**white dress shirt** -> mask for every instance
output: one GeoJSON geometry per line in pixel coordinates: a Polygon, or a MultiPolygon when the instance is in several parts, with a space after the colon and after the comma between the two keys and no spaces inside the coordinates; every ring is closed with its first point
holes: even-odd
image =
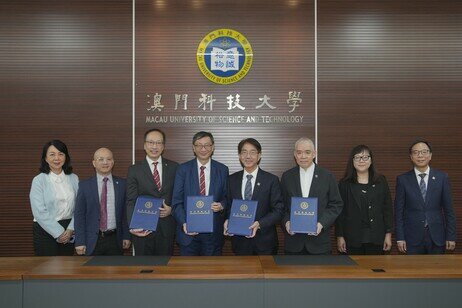
{"type": "Polygon", "coordinates": [[[257,165],[257,167],[252,173],[248,173],[244,168],[242,183],[241,187],[242,199],[245,199],[245,188],[247,181],[247,175],[251,174],[253,176],[251,180],[252,188],[252,196],[253,194],[253,193],[259,168],[257,165]]]}
{"type": "Polygon", "coordinates": [[[310,167],[306,168],[308,169],[306,170],[300,167],[300,180],[302,193],[302,197],[307,198],[309,197],[309,194],[314,174],[315,166],[313,162],[310,167]]]}
{"type": "MultiPolygon", "coordinates": [[[[206,187],[205,195],[209,195],[210,178],[211,160],[210,158],[209,161],[204,165],[202,166],[205,166],[204,172],[205,178],[205,189],[206,187]]],[[[202,165],[199,160],[197,160],[198,172],[199,186],[200,184],[200,174],[201,170],[200,168],[202,165]]]]}
{"type": "Polygon", "coordinates": [[[55,192],[55,197],[57,206],[55,219],[58,221],[68,219],[72,219],[75,205],[75,193],[64,172],[63,171],[58,175],[54,174],[56,173],[51,172],[47,175],[50,177],[50,181],[55,192]]]}
{"type": "MultiPolygon", "coordinates": [[[[159,177],[161,185],[162,187],[162,156],[160,156],[157,161],[157,163],[158,161],[157,168],[159,175],[159,177]]],[[[152,175],[154,172],[154,164],[156,161],[154,161],[148,156],[146,156],[146,159],[150,168],[152,175]]]]}

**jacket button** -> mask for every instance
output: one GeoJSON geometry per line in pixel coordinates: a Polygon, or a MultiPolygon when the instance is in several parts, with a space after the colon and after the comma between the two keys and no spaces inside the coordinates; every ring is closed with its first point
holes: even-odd
{"type": "Polygon", "coordinates": [[[373,222],[373,219],[370,219],[371,222],[373,222]]]}

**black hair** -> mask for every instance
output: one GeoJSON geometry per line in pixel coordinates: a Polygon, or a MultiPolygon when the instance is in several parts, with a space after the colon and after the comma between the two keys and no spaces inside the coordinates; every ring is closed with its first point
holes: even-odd
{"type": "Polygon", "coordinates": [[[165,134],[162,130],[155,128],[151,129],[149,129],[149,130],[145,132],[144,137],[144,141],[146,141],[147,135],[151,133],[152,132],[157,132],[161,134],[163,139],[163,143],[165,144],[166,142],[166,138],[165,134]]]}
{"type": "Polygon", "coordinates": [[[354,183],[358,183],[357,178],[357,173],[353,161],[355,155],[368,151],[370,157],[371,163],[368,170],[369,172],[369,183],[376,183],[381,176],[376,170],[374,163],[373,154],[369,147],[365,145],[357,145],[351,150],[344,175],[344,177],[340,180],[342,181],[354,183]]]}
{"type": "Polygon", "coordinates": [[[71,165],[71,158],[68,152],[67,145],[66,147],[65,143],[59,140],[54,140],[47,142],[43,147],[41,161],[41,165],[39,169],[40,172],[44,173],[49,174],[51,170],[46,160],[47,152],[50,146],[54,146],[56,149],[65,154],[65,161],[62,168],[65,174],[71,174],[73,169],[71,165]]]}

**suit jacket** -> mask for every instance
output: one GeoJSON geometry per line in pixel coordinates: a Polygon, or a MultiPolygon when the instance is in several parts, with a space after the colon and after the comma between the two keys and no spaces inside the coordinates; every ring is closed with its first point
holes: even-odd
{"type": "Polygon", "coordinates": [[[299,165],[286,171],[282,176],[281,182],[285,208],[285,214],[282,223],[285,239],[285,250],[291,252],[300,252],[305,247],[311,254],[319,254],[331,252],[330,234],[329,230],[342,210],[343,204],[334,175],[327,170],[317,165],[316,164],[310,190],[309,197],[318,197],[318,222],[322,224],[323,229],[319,235],[315,236],[309,236],[302,234],[289,235],[286,230],[285,226],[286,222],[290,220],[291,197],[302,197],[299,165]]]}
{"type": "MultiPolygon", "coordinates": [[[[177,170],[174,187],[173,196],[173,214],[177,223],[177,239],[179,244],[186,246],[191,243],[193,237],[184,233],[183,229],[183,225],[186,221],[186,205],[188,196],[200,196],[197,158],[191,160],[180,165],[177,170]]],[[[220,202],[225,209],[227,201],[227,189],[229,170],[227,166],[212,159],[211,162],[209,195],[214,195],[214,202],[220,202]]],[[[223,232],[224,214],[223,211],[214,213],[214,231],[212,235],[214,244],[221,247],[224,243],[223,232]]]]}
{"type": "MultiPolygon", "coordinates": [[[[98,190],[97,177],[95,176],[80,182],[76,200],[76,204],[74,216],[75,222],[75,246],[86,246],[86,255],[91,255],[95,249],[99,233],[100,219],[100,200],[98,190]]],[[[126,213],[126,180],[119,177],[113,176],[113,182],[115,198],[115,211],[117,238],[118,244],[122,250],[122,241],[130,238],[127,222],[126,213]]]]}
{"type": "MultiPolygon", "coordinates": [[[[238,249],[243,242],[251,240],[254,241],[256,246],[261,250],[271,250],[278,246],[278,241],[276,229],[276,225],[281,219],[283,215],[283,205],[280,185],[278,177],[265,171],[260,168],[257,174],[252,196],[252,200],[258,201],[255,219],[261,225],[254,238],[250,239],[243,236],[232,236],[232,242],[233,248],[238,249]]],[[[226,217],[229,218],[232,201],[234,199],[243,199],[242,192],[242,183],[244,171],[242,170],[233,174],[229,177],[228,198],[228,202],[229,206],[226,212],[226,217]]]]}
{"type": "MultiPolygon", "coordinates": [[[[164,199],[167,205],[172,206],[172,200],[173,186],[178,163],[175,162],[162,157],[162,177],[161,181],[162,185],[161,191],[159,191],[156,185],[149,165],[146,159],[143,160],[129,167],[127,181],[127,210],[129,222],[130,222],[134,209],[137,197],[141,195],[148,195],[157,198],[164,199]]],[[[171,215],[159,219],[156,232],[161,232],[164,237],[171,238],[173,240],[175,229],[175,219],[171,215]]]]}
{"type": "MultiPolygon", "coordinates": [[[[392,203],[390,191],[386,178],[382,176],[374,183],[368,184],[367,197],[369,202],[367,210],[370,221],[370,237],[371,242],[377,245],[382,245],[385,237],[385,233],[391,233],[393,220],[392,203]]],[[[354,185],[359,185],[351,182],[342,181],[338,184],[341,197],[344,203],[343,209],[340,215],[336,220],[335,231],[336,236],[345,238],[347,245],[354,247],[359,247],[362,243],[362,219],[361,196],[358,195],[354,185]]]]}
{"type": "Polygon", "coordinates": [[[446,241],[456,241],[456,220],[452,202],[452,197],[450,183],[447,174],[435,169],[430,168],[429,178],[427,187],[426,200],[422,197],[414,169],[397,177],[396,187],[395,208],[396,240],[405,240],[407,244],[415,246],[421,244],[424,238],[424,234],[425,222],[427,222],[431,237],[435,244],[439,246],[444,246],[446,241]]]}
{"type": "MultiPolygon", "coordinates": [[[[33,179],[30,192],[30,202],[34,218],[43,229],[55,239],[59,237],[65,230],[56,220],[57,214],[58,204],[52,183],[51,183],[49,175],[45,173],[41,173],[33,179]]],[[[75,195],[77,195],[78,185],[79,181],[77,175],[73,174],[66,175],[66,177],[73,190],[75,195]]],[[[73,217],[67,228],[73,230],[74,230],[74,219],[73,217]]]]}

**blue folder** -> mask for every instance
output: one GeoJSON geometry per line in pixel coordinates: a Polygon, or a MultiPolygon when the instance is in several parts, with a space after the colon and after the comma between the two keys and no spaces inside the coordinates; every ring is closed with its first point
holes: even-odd
{"type": "Polygon", "coordinates": [[[290,222],[290,230],[295,233],[303,233],[307,234],[316,235],[317,229],[318,198],[308,198],[292,197],[291,201],[290,222]]]}
{"type": "Polygon", "coordinates": [[[159,209],[163,204],[163,200],[149,196],[139,196],[136,201],[134,210],[132,218],[130,224],[130,229],[140,229],[152,231],[156,231],[157,226],[160,212],[159,209]]]}
{"type": "Polygon", "coordinates": [[[253,224],[255,220],[255,216],[258,204],[258,201],[248,200],[233,199],[232,203],[230,216],[228,222],[228,233],[234,235],[251,236],[252,230],[248,228],[253,224]]]}
{"type": "Polygon", "coordinates": [[[213,202],[213,196],[187,196],[186,213],[186,217],[187,231],[190,233],[196,232],[197,233],[213,233],[213,212],[211,209],[211,205],[213,202]]]}

